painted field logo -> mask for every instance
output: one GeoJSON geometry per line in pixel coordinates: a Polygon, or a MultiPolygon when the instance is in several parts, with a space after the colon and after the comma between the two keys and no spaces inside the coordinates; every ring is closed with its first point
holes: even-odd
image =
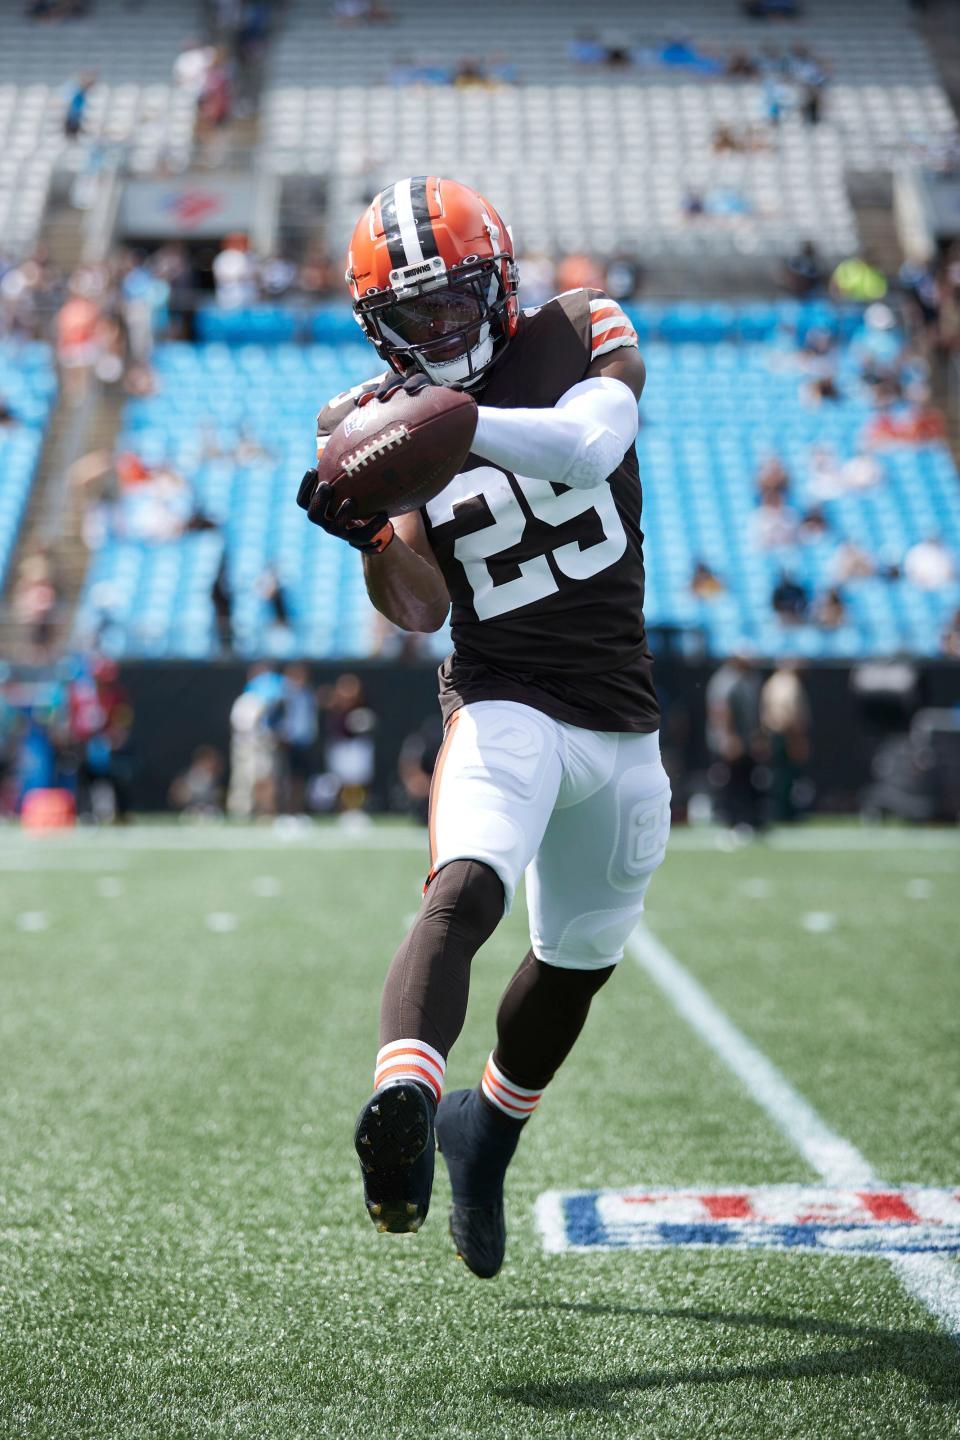
{"type": "Polygon", "coordinates": [[[850,1189],[823,1185],[775,1185],[750,1188],[711,1190],[640,1190],[572,1192],[548,1191],[538,1198],[536,1212],[546,1250],[718,1245],[735,1248],[803,1249],[866,1254],[960,1251],[960,1190],[953,1188],[850,1189]]]}

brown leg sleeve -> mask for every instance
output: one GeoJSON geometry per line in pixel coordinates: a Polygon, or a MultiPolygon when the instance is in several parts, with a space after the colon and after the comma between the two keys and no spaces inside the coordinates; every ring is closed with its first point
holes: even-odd
{"type": "Polygon", "coordinates": [[[460,1032],[466,1012],[471,961],[477,950],[488,939],[504,914],[504,890],[498,875],[482,862],[457,859],[442,868],[429,885],[413,925],[398,950],[388,972],[381,1001],[380,1047],[399,1039],[421,1039],[446,1057],[460,1032]]]}
{"type": "Polygon", "coordinates": [[[568,1055],[585,1023],[593,996],[613,974],[615,966],[591,970],[563,969],[543,963],[528,951],[502,997],[497,1015],[497,1042],[493,1060],[506,1077],[517,1085],[530,1090],[542,1090],[568,1055]]]}

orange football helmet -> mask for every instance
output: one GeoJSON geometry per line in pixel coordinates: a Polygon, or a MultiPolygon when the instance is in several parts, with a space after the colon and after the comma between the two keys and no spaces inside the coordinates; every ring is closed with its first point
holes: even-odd
{"type": "Polygon", "coordinates": [[[356,224],[351,242],[345,278],[351,293],[355,317],[381,356],[398,374],[420,368],[434,383],[469,387],[478,383],[515,333],[519,322],[518,277],[510,231],[491,204],[474,189],[455,181],[429,175],[399,180],[378,194],[356,224]]]}

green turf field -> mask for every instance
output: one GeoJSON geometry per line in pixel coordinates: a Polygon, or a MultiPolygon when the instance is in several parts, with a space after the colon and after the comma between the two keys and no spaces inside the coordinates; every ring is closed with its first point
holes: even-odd
{"type": "MultiPolygon", "coordinates": [[[[477,1282],[453,1256],[445,1226],[446,1178],[440,1174],[428,1225],[419,1237],[379,1237],[363,1213],[350,1132],[373,1072],[380,977],[417,901],[424,860],[414,833],[393,826],[348,839],[333,830],[284,842],[271,831],[200,832],[141,826],[131,831],[28,842],[11,830],[0,835],[0,1437],[59,1440],[203,1437],[555,1440],[619,1437],[914,1437],[960,1435],[960,1351],[883,1258],[695,1248],[547,1254],[533,1218],[539,1192],[606,1186],[718,1187],[815,1180],[809,1163],[631,957],[598,999],[585,1036],[528,1129],[510,1177],[508,1263],[495,1282],[477,1282]]],[[[720,1008],[888,1184],[960,1184],[958,916],[960,841],[947,833],[811,831],[724,854],[706,836],[681,835],[650,892],[649,927],[720,1008]]],[[[450,1086],[475,1083],[490,1046],[496,998],[527,944],[522,904],[477,959],[469,1020],[447,1072],[450,1086]]],[[[945,1311],[960,1295],[960,1261],[945,1260],[945,1311]]]]}

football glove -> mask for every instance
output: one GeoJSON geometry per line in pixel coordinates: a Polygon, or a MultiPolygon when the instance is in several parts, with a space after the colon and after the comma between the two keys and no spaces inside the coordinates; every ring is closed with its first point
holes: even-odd
{"type": "Polygon", "coordinates": [[[413,396],[433,383],[423,371],[415,371],[405,377],[392,372],[384,376],[376,390],[368,392],[360,398],[357,405],[361,405],[375,398],[381,402],[386,402],[400,389],[413,396]]]}
{"type": "Polygon", "coordinates": [[[381,512],[371,517],[357,517],[355,502],[348,498],[337,504],[331,483],[318,481],[317,469],[310,469],[304,475],[298,491],[297,504],[307,512],[308,519],[336,538],[341,539],[364,554],[381,554],[394,539],[394,528],[386,513],[381,512]]]}

